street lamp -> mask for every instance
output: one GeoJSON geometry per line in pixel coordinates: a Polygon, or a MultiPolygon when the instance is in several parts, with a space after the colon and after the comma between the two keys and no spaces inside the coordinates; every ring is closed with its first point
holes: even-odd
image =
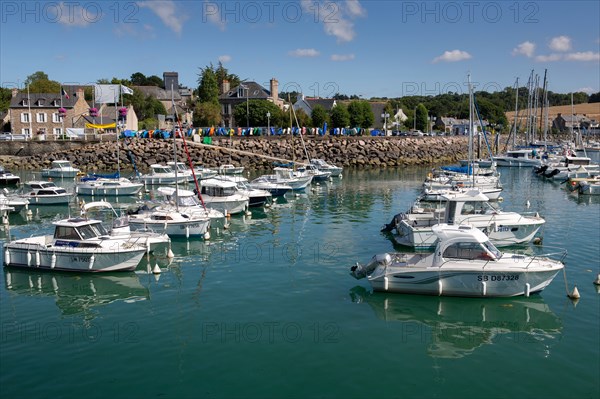
{"type": "Polygon", "coordinates": [[[270,135],[270,118],[271,116],[270,112],[267,112],[266,117],[267,115],[268,121],[268,129],[267,134],[270,135]]]}
{"type": "Polygon", "coordinates": [[[387,118],[389,118],[390,114],[388,113],[382,113],[381,116],[384,120],[384,131],[387,136],[387,118]]]}

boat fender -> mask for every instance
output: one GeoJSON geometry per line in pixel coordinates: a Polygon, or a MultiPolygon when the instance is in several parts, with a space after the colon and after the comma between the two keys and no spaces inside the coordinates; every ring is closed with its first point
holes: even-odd
{"type": "Polygon", "coordinates": [[[56,262],[57,258],[55,253],[53,253],[51,257],[51,266],[50,264],[51,269],[54,269],[56,265],[56,262]]]}
{"type": "Polygon", "coordinates": [[[41,263],[41,257],[39,251],[36,251],[35,256],[35,261],[36,267],[39,267],[41,263]]]}
{"type": "Polygon", "coordinates": [[[32,256],[30,252],[28,250],[27,255],[27,266],[31,266],[31,264],[32,256]]]}
{"type": "Polygon", "coordinates": [[[95,256],[93,254],[90,258],[88,269],[91,270],[93,268],[95,260],[95,256]]]}
{"type": "Polygon", "coordinates": [[[11,262],[11,255],[9,250],[7,249],[5,250],[4,259],[4,264],[8,266],[11,262]]]}
{"type": "Polygon", "coordinates": [[[387,291],[388,291],[389,285],[389,280],[387,276],[385,277],[384,278],[384,290],[387,291]]]}

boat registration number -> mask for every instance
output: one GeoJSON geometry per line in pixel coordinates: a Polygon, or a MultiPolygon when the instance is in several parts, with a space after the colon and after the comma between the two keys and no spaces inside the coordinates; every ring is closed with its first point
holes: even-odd
{"type": "Polygon", "coordinates": [[[478,281],[515,281],[519,280],[519,275],[517,274],[502,274],[500,275],[493,274],[489,275],[478,275],[477,278],[478,281]]]}

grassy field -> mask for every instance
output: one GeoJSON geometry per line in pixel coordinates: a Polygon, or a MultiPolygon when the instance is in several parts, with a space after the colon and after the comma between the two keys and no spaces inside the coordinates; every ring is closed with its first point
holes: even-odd
{"type": "MultiPolygon", "coordinates": [[[[589,103],[585,104],[578,104],[573,107],[575,115],[584,115],[591,119],[600,120],[600,103],[589,103]]],[[[572,111],[571,105],[565,105],[563,106],[558,106],[550,107],[548,111],[549,119],[552,120],[560,113],[564,119],[568,121],[572,111]]],[[[523,109],[519,111],[519,119],[524,119],[527,114],[527,109],[523,109]]],[[[506,116],[509,122],[514,121],[514,111],[512,112],[507,112],[506,116]]],[[[538,116],[540,111],[538,110],[538,116]]]]}

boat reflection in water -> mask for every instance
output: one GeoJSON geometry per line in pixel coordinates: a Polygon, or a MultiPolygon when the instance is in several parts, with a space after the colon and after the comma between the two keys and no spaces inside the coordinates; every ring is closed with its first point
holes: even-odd
{"type": "Polygon", "coordinates": [[[108,304],[118,301],[131,302],[149,299],[149,290],[141,284],[140,279],[136,273],[117,273],[93,274],[52,272],[38,271],[5,267],[4,269],[6,290],[10,293],[32,296],[43,296],[56,297],[56,304],[64,316],[84,313],[87,319],[94,316],[90,312],[91,308],[108,304]]]}
{"type": "Polygon", "coordinates": [[[559,340],[562,334],[562,323],[540,296],[518,299],[484,298],[486,299],[446,297],[435,297],[373,293],[359,285],[350,290],[352,302],[369,304],[379,319],[392,323],[396,322],[407,323],[402,329],[405,341],[410,338],[409,333],[428,344],[428,355],[435,358],[460,358],[473,353],[476,349],[485,345],[491,345],[502,339],[528,343],[539,343],[545,352],[550,344],[559,340]]]}

